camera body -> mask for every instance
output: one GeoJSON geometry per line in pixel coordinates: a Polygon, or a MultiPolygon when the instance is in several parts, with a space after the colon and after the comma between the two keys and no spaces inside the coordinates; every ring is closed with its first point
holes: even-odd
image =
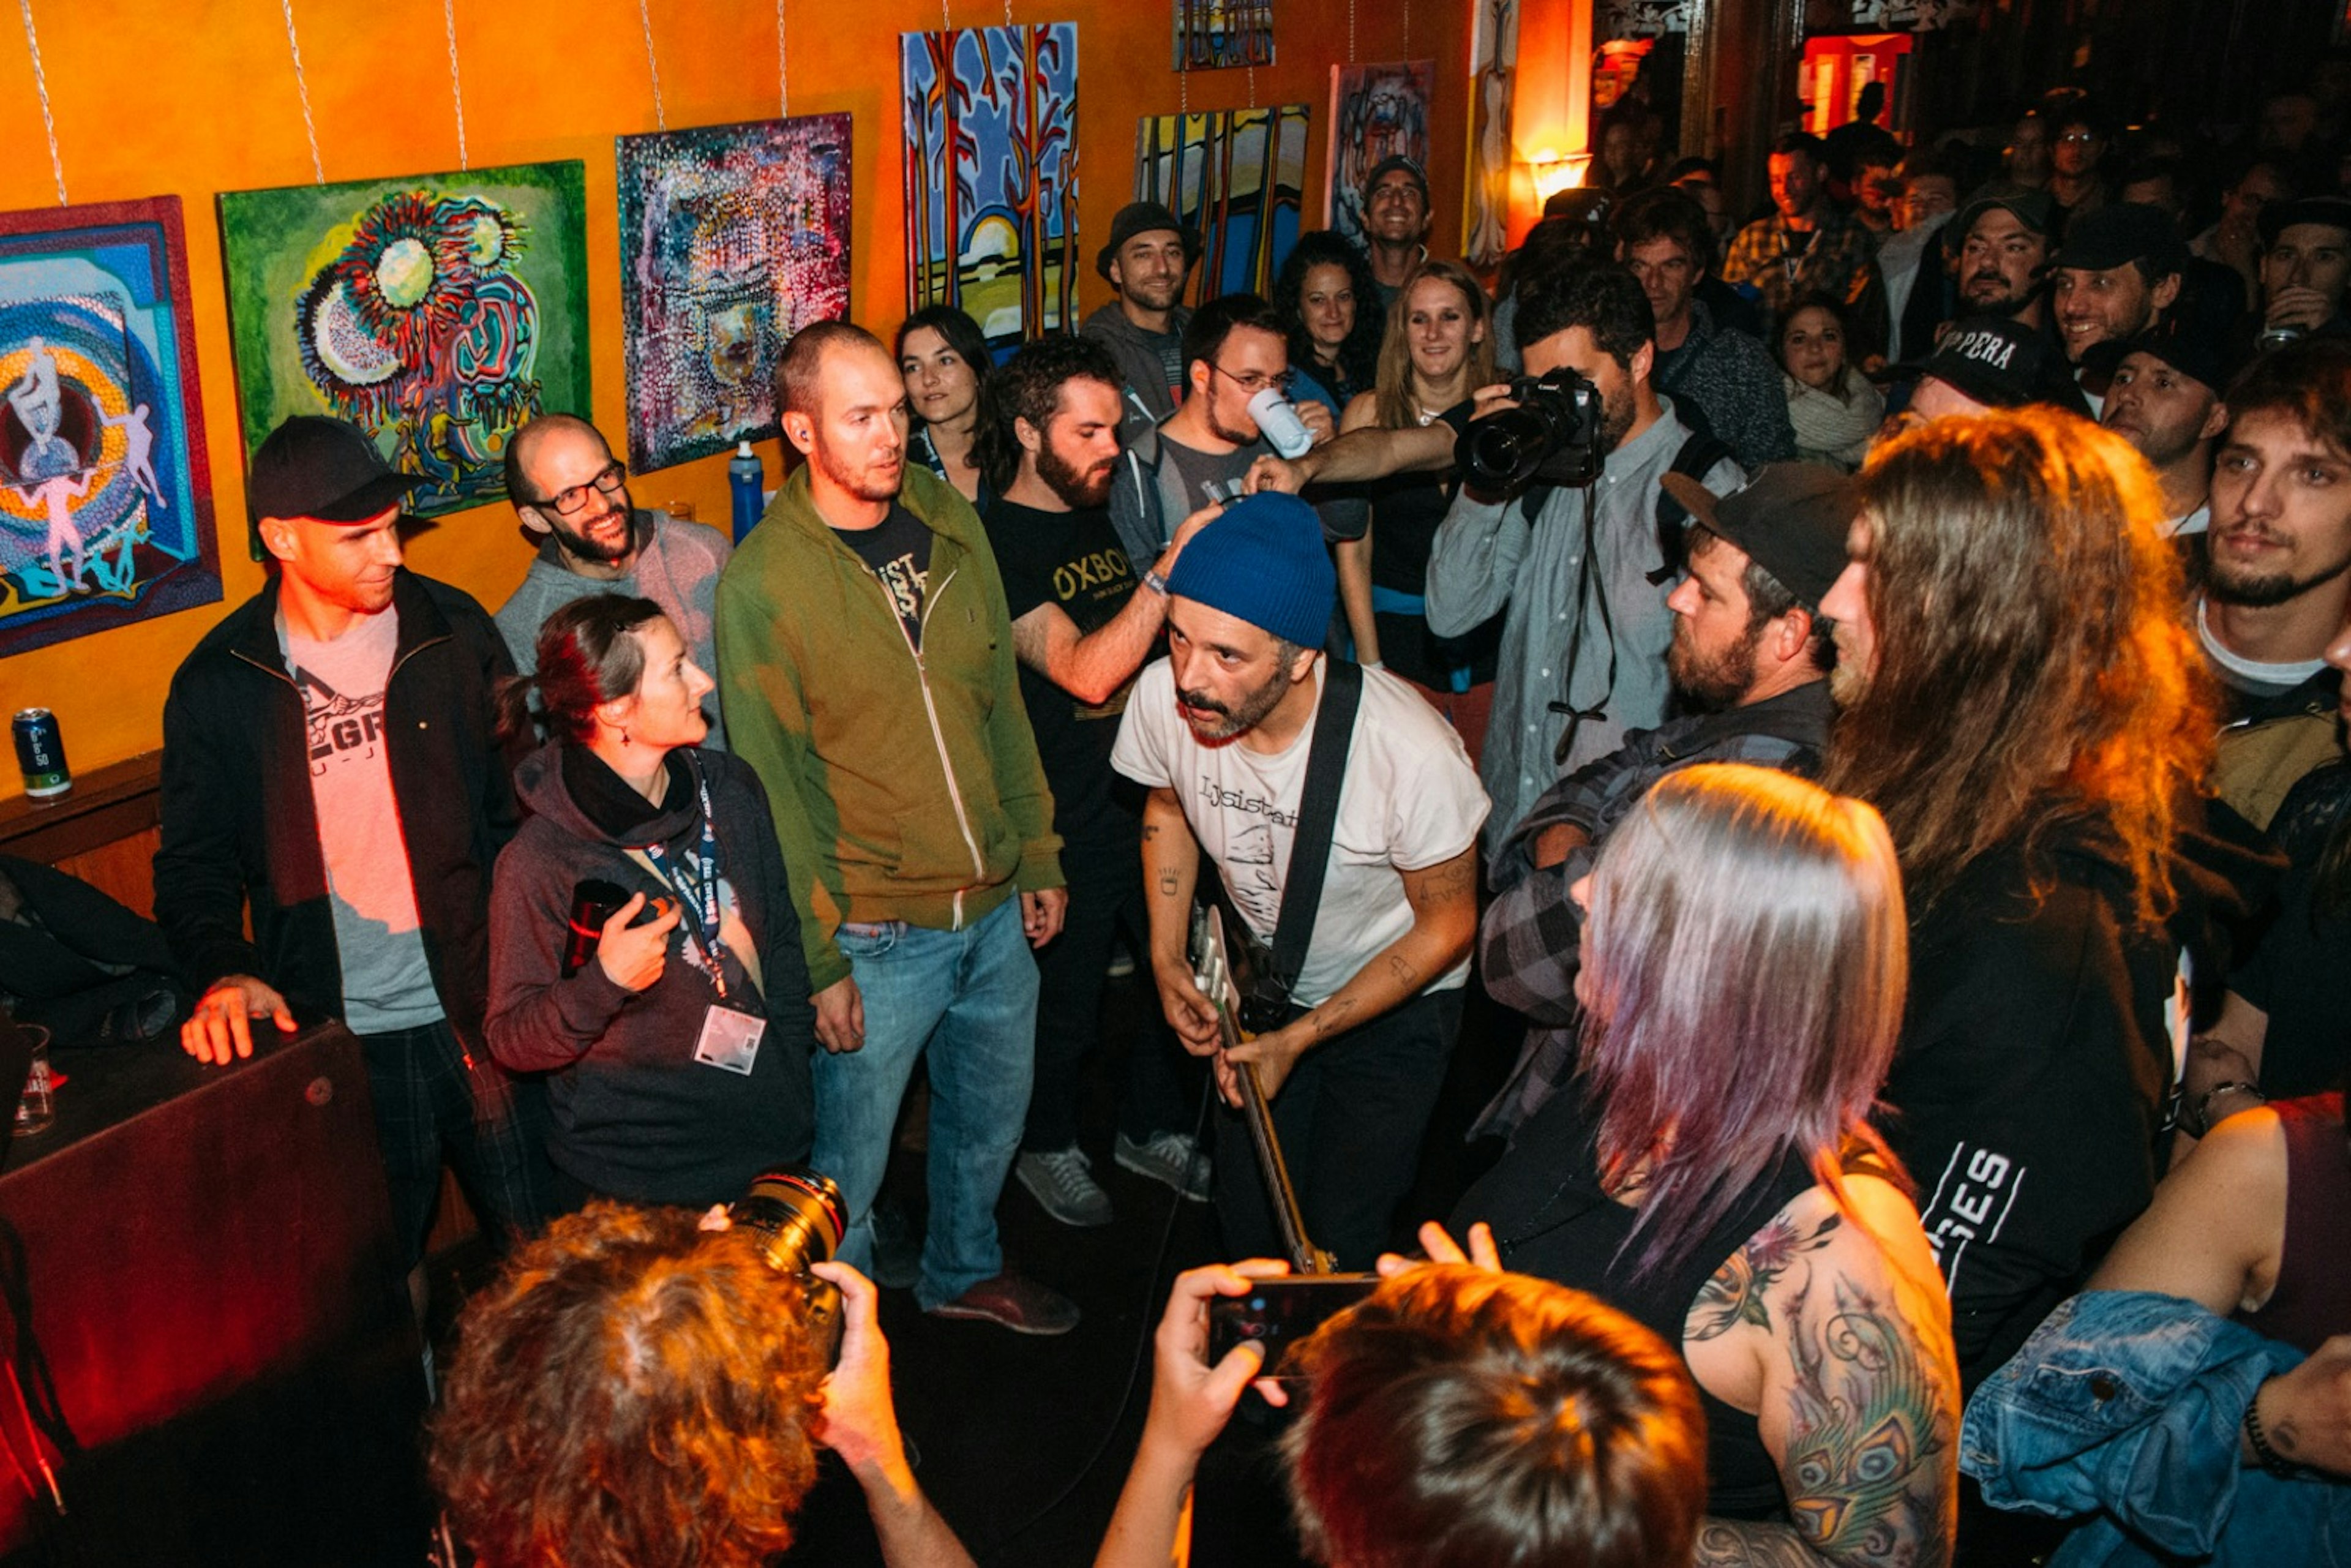
{"type": "Polygon", "coordinates": [[[1535,483],[1559,486],[1588,486],[1599,476],[1604,455],[1602,444],[1603,404],[1596,385],[1571,370],[1562,369],[1541,377],[1521,376],[1511,382],[1511,396],[1517,405],[1468,423],[1456,444],[1456,461],[1468,485],[1478,491],[1510,495],[1535,483]]]}
{"type": "Polygon", "coordinates": [[[835,1182],[806,1166],[784,1166],[766,1171],[754,1179],[744,1196],[727,1207],[733,1226],[760,1237],[762,1259],[778,1272],[799,1276],[806,1287],[810,1330],[827,1348],[827,1364],[837,1364],[843,1325],[842,1306],[838,1288],[810,1272],[810,1265],[833,1259],[847,1226],[845,1200],[835,1182]]]}

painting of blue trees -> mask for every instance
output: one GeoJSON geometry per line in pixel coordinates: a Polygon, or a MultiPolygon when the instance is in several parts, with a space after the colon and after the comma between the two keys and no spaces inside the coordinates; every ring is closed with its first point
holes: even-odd
{"type": "Polygon", "coordinates": [[[1075,24],[947,29],[901,35],[909,311],[935,303],[956,306],[978,321],[991,346],[1003,350],[1042,332],[1075,329],[1079,269],[1075,24]]]}
{"type": "Polygon", "coordinates": [[[1306,160],[1309,107],[1300,104],[1144,118],[1138,124],[1134,199],[1163,203],[1202,239],[1203,252],[1189,285],[1194,304],[1238,290],[1265,293],[1299,235],[1306,160]]]}

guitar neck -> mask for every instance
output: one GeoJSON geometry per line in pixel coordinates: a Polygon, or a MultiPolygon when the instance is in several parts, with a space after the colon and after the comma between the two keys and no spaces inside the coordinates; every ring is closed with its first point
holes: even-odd
{"type": "MultiPolygon", "coordinates": [[[[1281,1242],[1293,1269],[1301,1274],[1327,1274],[1336,1271],[1332,1255],[1317,1246],[1309,1235],[1255,1063],[1239,1063],[1238,1075],[1242,1090],[1243,1110],[1281,1242]]],[[[1238,1031],[1234,1030],[1228,1044],[1237,1042],[1238,1031]]]]}

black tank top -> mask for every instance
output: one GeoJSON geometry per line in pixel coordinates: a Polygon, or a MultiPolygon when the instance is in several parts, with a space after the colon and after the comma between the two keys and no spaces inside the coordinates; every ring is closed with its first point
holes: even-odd
{"type": "MultiPolygon", "coordinates": [[[[1563,1086],[1518,1131],[1506,1155],[1467,1193],[1452,1217],[1456,1237],[1479,1218],[1491,1226],[1505,1268],[1587,1291],[1646,1325],[1680,1354],[1689,1309],[1698,1292],[1718,1269],[1793,1198],[1817,1184],[1806,1162],[1792,1155],[1763,1175],[1681,1260],[1635,1280],[1632,1273],[1638,1250],[1617,1256],[1637,1213],[1608,1197],[1600,1178],[1596,1149],[1597,1116],[1587,1109],[1581,1081],[1563,1086]]],[[[1708,1427],[1708,1514],[1736,1520],[1786,1519],[1784,1490],[1755,1418],[1699,1387],[1708,1427]]]]}

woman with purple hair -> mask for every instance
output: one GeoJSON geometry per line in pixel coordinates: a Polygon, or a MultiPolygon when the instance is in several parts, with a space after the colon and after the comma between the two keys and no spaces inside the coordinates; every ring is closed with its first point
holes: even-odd
{"type": "MultiPolygon", "coordinates": [[[[1959,1396],[1948,1299],[1904,1174],[1869,1124],[1902,1019],[1907,976],[1907,925],[1895,850],[1874,810],[1783,773],[1740,766],[1696,766],[1666,776],[1617,831],[1572,896],[1585,912],[1575,992],[1584,1010],[1579,1079],[1532,1117],[1456,1212],[1480,1260],[1592,1291],[1678,1346],[1707,1407],[1709,1496],[1697,1562],[1880,1563],[1947,1562],[1956,1515],[1959,1396]]],[[[1433,1252],[1459,1256],[1432,1227],[1433,1252]]]]}

